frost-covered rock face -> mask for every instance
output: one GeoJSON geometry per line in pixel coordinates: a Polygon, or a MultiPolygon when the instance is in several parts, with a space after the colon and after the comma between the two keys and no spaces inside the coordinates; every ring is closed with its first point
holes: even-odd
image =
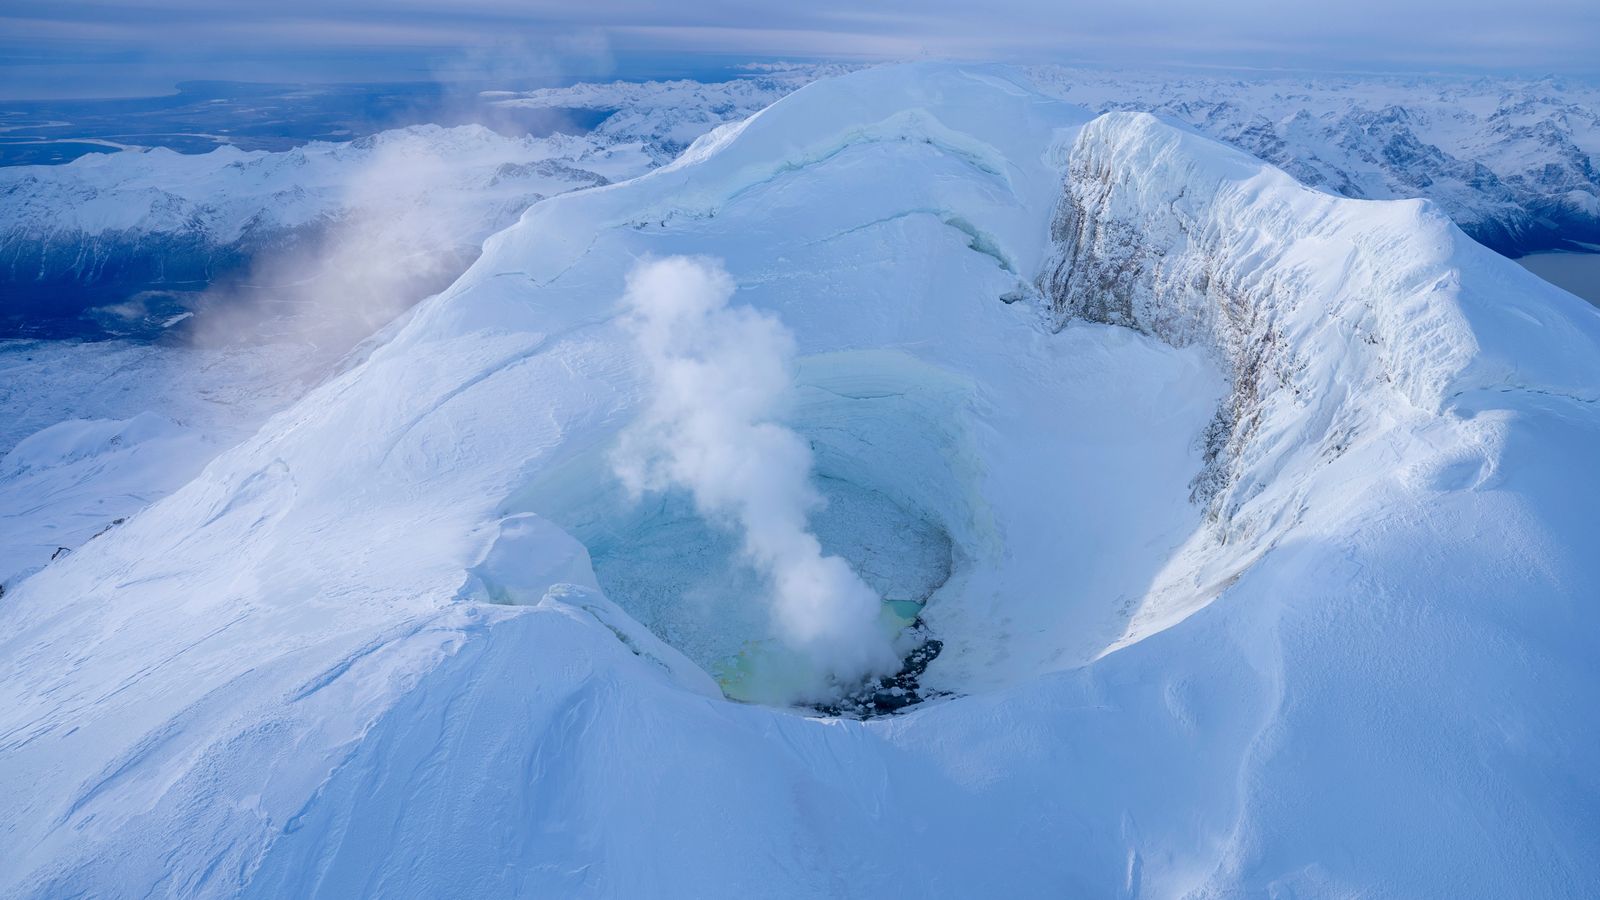
{"type": "MultiPolygon", "coordinates": [[[[1327,399],[1328,384],[1316,384],[1317,377],[1356,381],[1386,391],[1393,378],[1383,368],[1381,345],[1397,336],[1381,333],[1382,317],[1363,307],[1348,321],[1341,307],[1376,287],[1365,280],[1334,286],[1296,264],[1297,241],[1319,241],[1318,232],[1345,230],[1321,224],[1339,204],[1298,190],[1280,176],[1276,195],[1263,199],[1257,189],[1236,197],[1218,187],[1228,173],[1268,182],[1274,178],[1246,158],[1183,146],[1182,135],[1144,114],[1105,115],[1083,131],[1073,150],[1051,236],[1057,251],[1039,282],[1058,328],[1076,319],[1130,327],[1176,346],[1202,345],[1215,355],[1230,374],[1231,390],[1206,434],[1207,468],[1196,478],[1193,497],[1227,530],[1244,504],[1272,479],[1245,479],[1246,456],[1274,452],[1262,444],[1261,425],[1275,419],[1300,420],[1314,430],[1274,436],[1288,447],[1319,447],[1334,455],[1351,436],[1350,410],[1334,408],[1306,415],[1314,405],[1338,406],[1348,398],[1327,399]],[[1316,342],[1291,332],[1298,313],[1309,304],[1336,311],[1341,325],[1323,331],[1316,342]],[[1313,373],[1307,347],[1326,352],[1329,338],[1343,345],[1337,367],[1313,373]],[[1211,166],[1202,170],[1196,158],[1209,154],[1211,166]],[[1270,230],[1256,224],[1264,218],[1273,220],[1270,230]]],[[[1391,234],[1339,234],[1304,258],[1313,269],[1326,269],[1326,252],[1355,253],[1358,242],[1404,239],[1440,224],[1418,218],[1394,222],[1391,234]]],[[[1388,281],[1408,274],[1386,270],[1368,274],[1388,281]]]]}
{"type": "Polygon", "coordinates": [[[1140,113],[1111,113],[1086,126],[1074,144],[1051,232],[1055,251],[1038,282],[1058,328],[1078,319],[1130,327],[1174,345],[1205,347],[1229,374],[1230,390],[1204,436],[1206,464],[1193,483],[1193,497],[1216,523],[1216,552],[1206,554],[1205,568],[1226,556],[1252,560],[1304,515],[1305,483],[1351,448],[1392,426],[1393,408],[1440,412],[1451,398],[1471,389],[1510,389],[1538,379],[1542,389],[1591,403],[1600,398],[1599,363],[1589,352],[1593,324],[1580,313],[1575,325],[1547,325],[1549,314],[1514,291],[1485,290],[1486,284],[1511,275],[1462,277],[1482,264],[1447,218],[1428,203],[1359,204],[1308,190],[1243,154],[1228,152],[1140,113]],[[1519,348],[1542,345],[1540,354],[1526,354],[1519,348]]]}
{"type": "Polygon", "coordinates": [[[224,896],[761,894],[863,896],[1578,895],[1600,878],[1597,846],[1600,575],[1586,538],[1600,499],[1600,315],[1470,240],[1427,204],[1339,200],[1228,148],[1137,114],[1099,117],[1040,95],[1007,69],[921,65],[875,69],[809,85],[644,177],[540,201],[362,363],[323,385],[180,490],[7,591],[0,608],[0,831],[17,851],[0,870],[0,893],[224,896]],[[822,493],[838,500],[810,529],[878,591],[927,592],[919,617],[944,649],[922,674],[934,699],[901,715],[858,722],[724,700],[711,663],[774,634],[734,576],[724,536],[673,500],[630,506],[608,460],[647,406],[650,373],[623,318],[624,275],[643,257],[716,256],[736,283],[732,302],[781,319],[797,354],[787,426],[810,443],[822,493]],[[1208,470],[1216,490],[1190,498],[1208,470]]]}

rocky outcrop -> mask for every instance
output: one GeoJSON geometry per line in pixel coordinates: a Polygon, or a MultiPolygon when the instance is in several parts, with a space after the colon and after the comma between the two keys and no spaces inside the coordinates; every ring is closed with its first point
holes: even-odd
{"type": "MultiPolygon", "coordinates": [[[[1075,143],[1050,235],[1055,250],[1036,282],[1057,328],[1077,319],[1128,327],[1176,346],[1200,345],[1215,356],[1231,378],[1231,389],[1203,437],[1206,465],[1193,482],[1193,494],[1230,540],[1281,514],[1282,508],[1240,513],[1289,467],[1313,466],[1342,452],[1370,411],[1353,400],[1400,393],[1414,406],[1435,407],[1476,343],[1451,295],[1450,256],[1458,247],[1447,219],[1429,206],[1401,201],[1381,209],[1306,189],[1278,170],[1141,113],[1109,113],[1086,126],[1075,143]],[[1431,335],[1426,345],[1412,340],[1419,331],[1431,335]]],[[[1278,505],[1293,494],[1279,491],[1278,505]]]]}

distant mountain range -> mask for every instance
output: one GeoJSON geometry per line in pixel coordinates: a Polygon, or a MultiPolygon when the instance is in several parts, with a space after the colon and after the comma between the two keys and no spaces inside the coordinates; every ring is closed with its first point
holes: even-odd
{"type": "MultiPolygon", "coordinates": [[[[584,116],[583,133],[511,138],[480,126],[412,126],[343,144],[316,142],[277,152],[223,148],[194,156],[159,150],[92,154],[65,165],[0,167],[0,336],[149,335],[196,305],[195,298],[214,282],[243,281],[265,290],[258,262],[317,245],[332,225],[356,221],[405,243],[425,243],[440,261],[434,276],[406,289],[414,300],[443,285],[477,255],[478,243],[544,196],[630,177],[672,160],[700,134],[745,117],[817,78],[841,73],[842,66],[766,71],[726,82],[615,82],[517,92],[487,92],[476,99],[480,107],[512,118],[584,116]],[[398,157],[451,163],[423,167],[440,178],[417,177],[375,193],[364,188],[398,157]]],[[[1600,89],[1577,81],[1277,76],[1253,79],[1036,67],[1027,72],[1040,91],[1098,111],[1148,109],[1280,166],[1308,186],[1360,200],[1423,197],[1437,202],[1470,236],[1506,255],[1600,241],[1600,89]]]]}

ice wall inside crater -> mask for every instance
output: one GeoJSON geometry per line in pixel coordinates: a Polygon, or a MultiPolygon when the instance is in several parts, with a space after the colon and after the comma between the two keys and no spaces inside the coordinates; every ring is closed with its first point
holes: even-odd
{"type": "Polygon", "coordinates": [[[1205,434],[1205,467],[1192,484],[1192,498],[1206,509],[1213,526],[1195,534],[1153,587],[1124,640],[1134,640],[1208,603],[1304,519],[1318,478],[1355,446],[1385,439],[1385,432],[1429,422],[1471,391],[1521,389],[1530,384],[1589,402],[1596,398],[1593,325],[1586,311],[1547,303],[1545,286],[1483,252],[1427,200],[1375,203],[1339,198],[1305,188],[1281,171],[1141,113],[1110,113],[1085,126],[1072,148],[1051,232],[1053,254],[1036,282],[1058,327],[1072,321],[1105,322],[1150,334],[1171,345],[1201,347],[1229,375],[1229,390],[1205,434]]]}

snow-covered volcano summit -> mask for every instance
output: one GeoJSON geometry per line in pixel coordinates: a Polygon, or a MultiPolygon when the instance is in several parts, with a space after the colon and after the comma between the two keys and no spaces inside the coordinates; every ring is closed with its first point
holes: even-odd
{"type": "Polygon", "coordinates": [[[869,70],[807,86],[645,177],[540,201],[364,363],[322,386],[181,489],[0,598],[1,893],[24,895],[582,895],[1568,896],[1600,885],[1599,568],[1591,548],[1600,494],[1600,314],[1471,241],[1425,203],[1347,201],[1307,190],[1270,166],[1139,113],[1091,117],[1000,69],[921,65],[869,70]],[[780,418],[809,444],[823,508],[808,527],[885,599],[907,603],[943,649],[920,679],[931,699],[902,715],[856,722],[722,698],[777,635],[729,535],[676,495],[633,501],[614,474],[615,449],[651,393],[621,298],[638,259],[714,256],[734,279],[734,304],[777,317],[794,337],[794,381],[780,418]]]}

